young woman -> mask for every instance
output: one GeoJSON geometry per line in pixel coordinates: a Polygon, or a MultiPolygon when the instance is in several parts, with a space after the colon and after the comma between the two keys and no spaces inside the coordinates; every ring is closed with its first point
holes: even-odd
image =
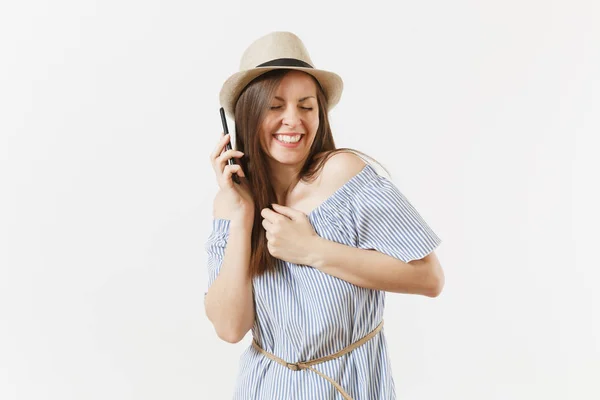
{"type": "Polygon", "coordinates": [[[240,71],[229,78],[221,90],[220,101],[229,116],[235,119],[235,149],[224,151],[231,138],[227,134],[218,143],[210,157],[220,189],[215,197],[213,230],[207,242],[209,284],[205,299],[206,313],[220,338],[231,343],[239,342],[251,329],[253,342],[242,355],[234,399],[395,399],[395,391],[383,326],[385,292],[410,293],[436,297],[444,285],[444,274],[433,250],[442,242],[392,182],[383,176],[350,149],[336,149],[327,113],[339,101],[343,84],[336,73],[315,69],[302,40],[290,32],[273,32],[254,41],[243,54],[240,71]],[[231,157],[239,161],[234,165],[227,165],[231,157]],[[235,173],[239,178],[239,184],[231,179],[235,173]]]}

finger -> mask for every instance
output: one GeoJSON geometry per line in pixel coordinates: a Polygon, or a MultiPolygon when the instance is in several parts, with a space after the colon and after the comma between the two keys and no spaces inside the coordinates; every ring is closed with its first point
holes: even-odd
{"type": "Polygon", "coordinates": [[[222,152],[225,146],[230,140],[230,134],[226,134],[221,137],[218,142],[216,146],[210,154],[210,157],[209,157],[211,161],[216,159],[222,152]]]}
{"type": "Polygon", "coordinates": [[[235,165],[226,165],[223,170],[220,176],[218,176],[218,182],[220,187],[223,188],[232,188],[233,186],[232,175],[234,173],[233,168],[237,166],[235,165]]]}
{"type": "Polygon", "coordinates": [[[265,235],[268,242],[268,245],[271,246],[272,246],[272,244],[273,238],[271,234],[267,231],[265,235]]]}
{"type": "Polygon", "coordinates": [[[275,218],[276,214],[274,211],[268,208],[265,208],[261,210],[261,215],[263,218],[271,220],[275,218]]]}
{"type": "MultiPolygon", "coordinates": [[[[221,175],[225,165],[228,164],[228,160],[232,158],[240,158],[244,156],[243,152],[231,149],[226,151],[215,160],[213,162],[213,168],[218,178],[221,175]]],[[[236,165],[238,164],[233,164],[236,165]]]]}
{"type": "Polygon", "coordinates": [[[268,231],[271,224],[270,223],[267,219],[263,219],[262,221],[262,225],[265,230],[268,231]]]}
{"type": "Polygon", "coordinates": [[[223,135],[218,141],[216,146],[210,154],[210,158],[211,160],[216,159],[216,158],[222,151],[225,145],[230,138],[229,134],[225,135],[223,135]]]}
{"type": "Polygon", "coordinates": [[[281,205],[275,203],[271,205],[275,211],[281,215],[288,217],[289,219],[296,220],[305,214],[302,213],[302,212],[293,208],[281,205]]]}
{"type": "Polygon", "coordinates": [[[219,156],[217,157],[216,162],[218,164],[223,164],[227,162],[229,158],[240,158],[244,156],[243,152],[236,150],[232,149],[224,152],[219,156]]]}
{"type": "Polygon", "coordinates": [[[233,183],[232,176],[235,172],[239,176],[244,177],[243,171],[240,165],[234,164],[236,165],[226,165],[223,171],[220,181],[219,186],[222,188],[228,187],[229,188],[233,188],[233,183]]]}

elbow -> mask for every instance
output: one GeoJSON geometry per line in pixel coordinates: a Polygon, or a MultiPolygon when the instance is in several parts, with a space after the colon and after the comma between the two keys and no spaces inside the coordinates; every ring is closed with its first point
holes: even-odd
{"type": "Polygon", "coordinates": [[[415,279],[417,283],[417,290],[412,293],[423,295],[431,298],[438,297],[441,293],[445,284],[445,275],[436,255],[432,252],[427,256],[423,258],[410,261],[408,263],[413,266],[416,272],[415,279]]]}
{"type": "Polygon", "coordinates": [[[432,298],[438,297],[441,293],[444,287],[445,283],[445,277],[442,269],[439,266],[430,276],[429,282],[427,288],[425,295],[432,298]]]}
{"type": "Polygon", "coordinates": [[[224,341],[232,344],[239,343],[246,335],[251,329],[251,325],[247,326],[243,326],[239,324],[233,323],[228,324],[219,326],[215,325],[215,330],[219,338],[224,341]]]}
{"type": "Polygon", "coordinates": [[[233,330],[229,329],[227,330],[216,330],[217,336],[222,340],[229,343],[234,344],[239,343],[245,336],[245,332],[237,332],[233,330]]]}
{"type": "Polygon", "coordinates": [[[234,344],[240,342],[244,338],[246,334],[250,329],[243,329],[236,326],[228,321],[217,321],[212,318],[208,312],[206,314],[208,318],[211,322],[213,326],[218,337],[222,340],[226,342],[234,344]]]}
{"type": "Polygon", "coordinates": [[[245,336],[248,331],[252,328],[253,318],[250,320],[245,319],[239,321],[227,314],[226,316],[210,307],[210,301],[205,302],[205,314],[206,316],[212,324],[218,337],[223,341],[234,344],[240,342],[245,336]]]}
{"type": "Polygon", "coordinates": [[[441,293],[443,289],[444,284],[443,279],[441,281],[437,281],[429,286],[427,291],[425,295],[432,298],[438,297],[441,293]]]}
{"type": "Polygon", "coordinates": [[[239,343],[245,336],[249,329],[242,329],[231,324],[223,323],[224,321],[217,323],[209,318],[212,323],[216,333],[219,338],[224,341],[232,344],[239,343]]]}
{"type": "Polygon", "coordinates": [[[209,317],[217,335],[220,339],[226,342],[234,344],[240,342],[245,336],[249,329],[242,329],[231,325],[226,323],[226,321],[222,321],[221,323],[217,323],[209,317]]]}

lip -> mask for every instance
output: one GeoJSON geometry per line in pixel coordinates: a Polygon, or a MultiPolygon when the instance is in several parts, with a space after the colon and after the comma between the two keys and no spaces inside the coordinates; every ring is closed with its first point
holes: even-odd
{"type": "Polygon", "coordinates": [[[280,145],[287,148],[293,148],[298,147],[303,140],[305,136],[305,134],[297,133],[286,133],[282,134],[274,134],[273,137],[276,142],[280,145]],[[286,143],[279,141],[276,137],[277,135],[290,136],[294,136],[301,135],[301,136],[298,142],[294,143],[286,143]]]}

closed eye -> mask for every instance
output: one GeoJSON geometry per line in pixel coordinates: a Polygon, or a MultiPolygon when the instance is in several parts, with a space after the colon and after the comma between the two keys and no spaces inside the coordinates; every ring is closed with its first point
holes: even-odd
{"type": "MultiPolygon", "coordinates": [[[[273,110],[281,108],[281,106],[271,106],[270,109],[273,110]]],[[[301,109],[308,110],[313,110],[313,108],[304,107],[300,107],[301,109]]]]}

